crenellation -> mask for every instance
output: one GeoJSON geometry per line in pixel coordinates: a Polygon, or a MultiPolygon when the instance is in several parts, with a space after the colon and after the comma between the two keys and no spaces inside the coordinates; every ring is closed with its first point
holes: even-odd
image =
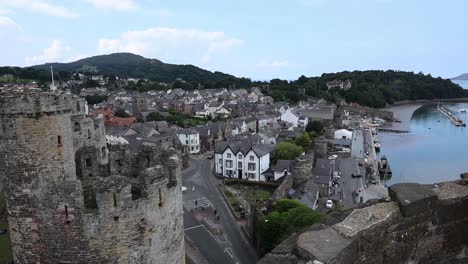
{"type": "Polygon", "coordinates": [[[174,150],[161,150],[156,144],[146,143],[113,145],[106,141],[103,117],[94,118],[86,115],[84,100],[72,95],[38,92],[16,93],[0,92],[0,167],[5,168],[0,172],[0,176],[4,182],[14,259],[18,263],[132,263],[184,263],[184,247],[181,178],[178,158],[174,150]]]}

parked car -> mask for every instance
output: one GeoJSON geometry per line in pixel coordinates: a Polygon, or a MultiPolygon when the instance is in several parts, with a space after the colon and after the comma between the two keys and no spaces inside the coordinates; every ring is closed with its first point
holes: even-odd
{"type": "Polygon", "coordinates": [[[353,173],[351,174],[352,178],[356,178],[361,177],[363,176],[359,173],[353,173]]]}
{"type": "Polygon", "coordinates": [[[210,155],[206,158],[210,160],[213,159],[214,155],[212,155],[214,154],[210,155]]]}
{"type": "Polygon", "coordinates": [[[333,201],[329,199],[329,200],[326,201],[326,208],[331,209],[333,208],[333,201]]]}
{"type": "Polygon", "coordinates": [[[331,160],[337,159],[339,157],[335,154],[330,156],[329,155],[328,159],[331,160]]]}

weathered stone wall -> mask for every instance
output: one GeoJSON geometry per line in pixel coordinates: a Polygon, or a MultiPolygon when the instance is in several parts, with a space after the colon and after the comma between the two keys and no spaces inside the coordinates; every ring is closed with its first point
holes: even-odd
{"type": "Polygon", "coordinates": [[[5,188],[11,237],[15,263],[184,263],[184,249],[180,163],[174,152],[160,150],[156,144],[143,145],[131,152],[128,148],[107,149],[102,120],[93,120],[83,114],[83,100],[71,95],[35,92],[31,93],[0,93],[0,176],[5,188]],[[119,170],[116,159],[122,159],[125,170],[119,170]]]}
{"type": "Polygon", "coordinates": [[[314,152],[310,152],[305,155],[300,157],[294,162],[293,171],[293,184],[294,188],[303,184],[311,177],[312,177],[312,171],[314,160],[314,152]]]}
{"type": "Polygon", "coordinates": [[[364,115],[374,117],[376,117],[387,120],[393,120],[393,112],[390,111],[380,110],[374,108],[359,106],[360,107],[350,106],[340,106],[337,112],[342,113],[344,109],[345,110],[352,113],[358,114],[364,116],[364,115]]]}
{"type": "Polygon", "coordinates": [[[361,208],[336,214],[329,215],[320,223],[312,226],[305,232],[293,235],[262,259],[259,263],[307,263],[314,260],[324,263],[385,263],[468,263],[468,209],[468,187],[459,182],[448,182],[435,185],[403,184],[392,185],[388,190],[392,201],[371,202],[361,208]]]}

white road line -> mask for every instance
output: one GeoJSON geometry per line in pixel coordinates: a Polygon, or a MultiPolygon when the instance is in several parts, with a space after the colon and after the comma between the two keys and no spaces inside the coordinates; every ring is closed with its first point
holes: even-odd
{"type": "Polygon", "coordinates": [[[234,259],[232,252],[232,249],[230,247],[226,247],[228,248],[225,248],[225,253],[226,251],[231,258],[232,259],[234,259]]]}
{"type": "Polygon", "coordinates": [[[205,226],[201,224],[196,226],[195,226],[184,229],[184,231],[186,231],[197,228],[205,226]]]}

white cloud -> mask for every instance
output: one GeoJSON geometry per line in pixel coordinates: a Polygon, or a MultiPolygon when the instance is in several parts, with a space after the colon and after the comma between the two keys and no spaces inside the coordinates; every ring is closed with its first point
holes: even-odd
{"type": "Polygon", "coordinates": [[[0,16],[0,32],[3,31],[23,31],[22,27],[14,21],[8,17],[4,16],[0,16]]]}
{"type": "Polygon", "coordinates": [[[114,39],[104,38],[100,39],[98,48],[100,53],[124,52],[130,52],[142,55],[151,56],[166,60],[171,60],[177,62],[191,62],[198,61],[201,63],[207,63],[216,54],[227,52],[243,42],[239,39],[226,36],[224,32],[215,32],[203,31],[195,29],[184,29],[161,27],[156,27],[143,30],[128,31],[121,34],[119,38],[112,38],[114,39]]]}
{"type": "Polygon", "coordinates": [[[65,58],[70,58],[70,53],[73,49],[71,47],[62,43],[62,41],[58,40],[53,40],[50,46],[44,49],[41,54],[35,56],[27,57],[26,60],[26,64],[28,65],[32,65],[51,62],[64,61],[67,59],[65,58]]]}
{"type": "Polygon", "coordinates": [[[84,0],[87,2],[91,3],[95,8],[112,9],[121,11],[125,11],[132,10],[136,9],[137,5],[134,0],[84,0]]]}
{"type": "Polygon", "coordinates": [[[5,15],[14,13],[13,12],[13,11],[2,7],[0,7],[0,15],[5,15]]]}
{"type": "Polygon", "coordinates": [[[262,61],[256,64],[257,67],[264,68],[274,68],[285,67],[289,65],[289,62],[286,60],[273,60],[273,61],[266,62],[268,61],[262,61]]]}
{"type": "Polygon", "coordinates": [[[0,0],[0,5],[3,5],[5,7],[21,9],[29,10],[34,12],[52,16],[70,18],[78,17],[79,15],[78,13],[74,12],[63,6],[50,3],[44,0],[0,0]]]}

